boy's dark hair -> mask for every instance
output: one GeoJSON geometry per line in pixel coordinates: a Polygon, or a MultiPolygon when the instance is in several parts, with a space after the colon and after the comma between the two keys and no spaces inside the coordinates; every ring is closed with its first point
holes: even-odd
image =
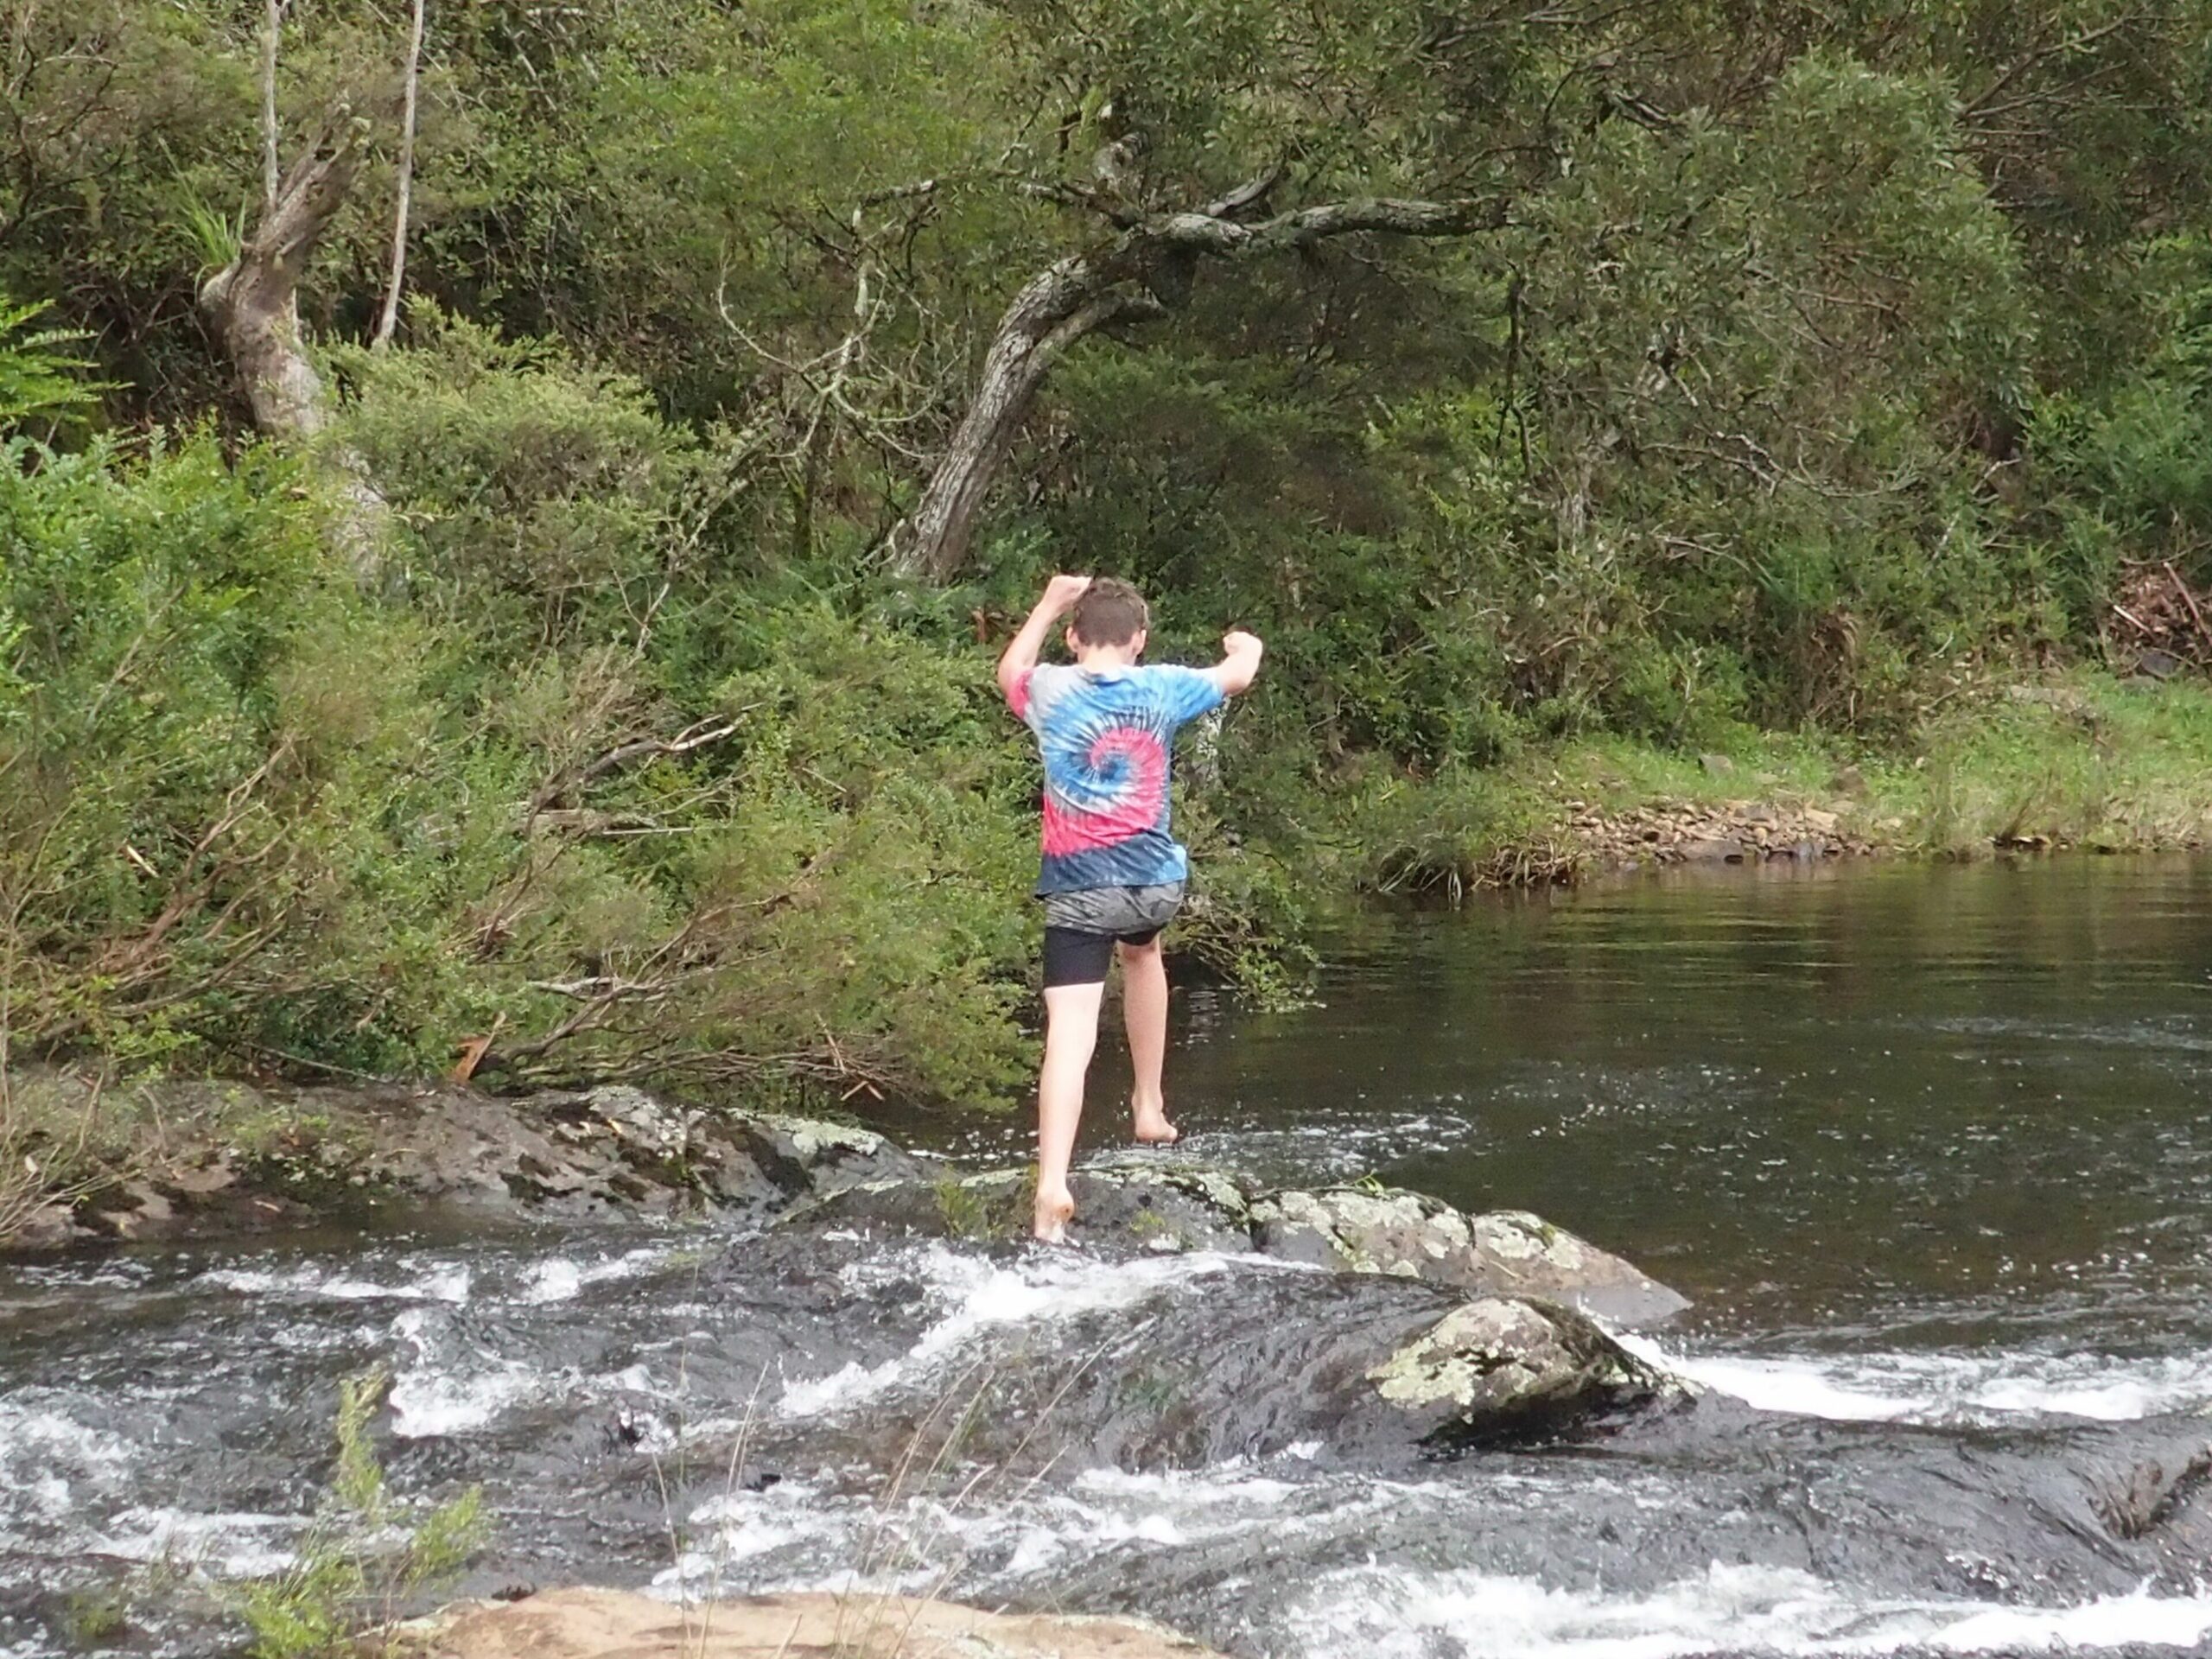
{"type": "Polygon", "coordinates": [[[1077,639],[1088,646],[1120,646],[1128,645],[1138,633],[1149,630],[1149,611],[1145,599],[1131,584],[1114,577],[1096,578],[1075,601],[1069,624],[1077,639]]]}

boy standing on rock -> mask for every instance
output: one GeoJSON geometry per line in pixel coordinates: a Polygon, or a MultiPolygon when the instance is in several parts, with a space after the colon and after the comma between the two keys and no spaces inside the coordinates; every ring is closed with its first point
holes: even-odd
{"type": "Polygon", "coordinates": [[[1263,653],[1259,638],[1234,629],[1224,637],[1224,660],[1211,668],[1137,665],[1148,631],[1148,607],[1135,588],[1116,579],[1057,575],[998,663],[997,680],[1013,710],[1035,733],[1044,764],[1042,868],[1036,891],[1045,905],[1044,969],[1046,1035],[1039,1088],[1039,1166],[1033,1228],[1039,1239],[1060,1243],[1075,1206],[1067,1180],[1109,966],[1117,950],[1123,969],[1127,1032],[1135,1078],[1131,1105],[1137,1141],[1170,1145],[1179,1135],[1166,1116],[1162,1089],[1168,994],[1159,933],[1181,906],[1189,861],[1170,834],[1170,759],[1176,730],[1252,684],[1263,653]],[[1072,666],[1037,664],[1048,634],[1064,614],[1072,666]]]}

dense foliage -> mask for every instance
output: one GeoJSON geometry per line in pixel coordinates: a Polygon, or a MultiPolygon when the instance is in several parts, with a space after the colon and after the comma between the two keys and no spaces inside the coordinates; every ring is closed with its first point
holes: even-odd
{"type": "Polygon", "coordinates": [[[1548,742],[1595,732],[1693,748],[1749,728],[1826,730],[1894,749],[1988,676],[2105,653],[2113,601],[2145,560],[2212,581],[2212,6],[2094,1],[1506,6],[1123,0],[431,2],[399,345],[365,349],[386,274],[404,11],[367,0],[289,0],[273,82],[282,160],[332,118],[367,124],[370,158],[308,264],[300,300],[337,420],[322,448],[289,454],[260,440],[194,296],[262,213],[264,2],[16,7],[0,31],[0,964],[13,1043],[207,1065],[247,1060],[379,1071],[444,1065],[473,1036],[503,1077],[594,1071],[978,1096],[1008,1080],[1027,953],[1029,763],[988,692],[989,653],[1052,568],[1114,569],[1156,595],[1159,654],[1205,654],[1231,620],[1268,638],[1266,687],[1204,741],[1184,810],[1210,889],[1191,938],[1216,964],[1260,979],[1301,905],[1350,879],[1406,869],[1485,804],[1484,777],[1548,742]],[[1146,218],[1223,200],[1249,186],[1276,213],[1371,196],[1499,204],[1483,229],[1443,237],[1344,236],[1269,257],[1153,265],[1145,301],[1059,360],[1021,426],[972,552],[950,583],[893,580],[882,556],[955,425],[1003,308],[1027,279],[1146,218]],[[338,455],[389,505],[382,577],[364,588],[333,549],[338,455]]]}

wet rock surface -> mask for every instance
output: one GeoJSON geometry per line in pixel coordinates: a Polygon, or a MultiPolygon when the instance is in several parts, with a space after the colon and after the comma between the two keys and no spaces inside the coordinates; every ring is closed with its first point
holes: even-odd
{"type": "MultiPolygon", "coordinates": [[[[497,1523],[461,1593],[590,1580],[668,1598],[861,1581],[869,1591],[1054,1612],[1142,1613],[1234,1655],[1283,1659],[1466,1652],[1458,1599],[1495,1583],[1547,1586],[1536,1605],[1573,1612],[1555,1636],[1745,1619],[1793,1651],[1846,1629],[1864,1651],[1901,1652],[1989,1609],[2188,1593],[2212,1560],[2212,1502],[2195,1470],[2212,1424],[2185,1413],[2110,1424],[2037,1419],[2012,1431],[1791,1417],[1672,1383],[1668,1356],[1641,1358],[1560,1305],[1213,1249],[1056,1249],[943,1236],[894,1236],[826,1221],[751,1233],[631,1223],[289,1250],[279,1243],[35,1268],[0,1292],[0,1641],[34,1655],[57,1649],[68,1608],[130,1592],[138,1563],[167,1563],[137,1619],[179,1655],[228,1649],[221,1580],[274,1568],[319,1501],[338,1379],[382,1364],[396,1381],[372,1431],[394,1493],[425,1504],[480,1484],[497,1523]]],[[[1671,1652],[1740,1651],[1710,1638],[1671,1652]]]]}
{"type": "MultiPolygon", "coordinates": [[[[1270,1191],[1228,1172],[1164,1161],[1158,1166],[1078,1169],[1074,1181],[1079,1210],[1070,1236],[1084,1248],[1122,1252],[1246,1251],[1313,1267],[1409,1278],[1475,1294],[1544,1297],[1626,1327],[1662,1324],[1687,1308],[1689,1301],[1621,1258],[1524,1211],[1501,1211],[1470,1216],[1429,1195],[1376,1185],[1270,1191]]],[[[779,1224],[800,1228],[849,1227],[881,1236],[1017,1242],[1029,1233],[1031,1190],[1026,1171],[963,1174],[947,1171],[931,1180],[859,1183],[790,1212],[779,1224]]]]}
{"type": "Polygon", "coordinates": [[[684,1106],[623,1084],[502,1098],[455,1084],[263,1090],[240,1083],[157,1084],[154,1111],[181,1122],[204,1113],[248,1130],[236,1145],[188,1148],[151,1160],[144,1171],[35,1211],[11,1242],[16,1250],[226,1235],[437,1209],[493,1217],[669,1217],[711,1210],[750,1224],[852,1182],[920,1178],[933,1164],[863,1128],[794,1116],[684,1106]]]}
{"type": "MultiPolygon", "coordinates": [[[[1079,1168],[1079,1249],[1029,1244],[1026,1173],[963,1171],[837,1126],[766,1117],[702,1119],[628,1090],[504,1101],[446,1089],[396,1092],[380,1124],[358,1094],[327,1102],[322,1143],[346,1153],[296,1166],[385,1206],[373,1234],[270,1233],[18,1262],[0,1280],[0,1656],[60,1654],[85,1607],[122,1607],[130,1649],[183,1656],[237,1651],[236,1583],[279,1569],[322,1498],[339,1381],[380,1366],[394,1382],[371,1432],[394,1494],[424,1507],[480,1485],[495,1523],[461,1594],[586,1581],[652,1592],[631,1624],[486,1636],[543,1654],[662,1652],[675,1599],[858,1584],[867,1599],[1154,1618],[1240,1659],[1437,1659],[1585,1652],[1633,1638],[1663,1654],[2186,1651],[2212,1635],[2212,1419],[2155,1402],[2186,1382],[2139,1360],[2139,1416],[2107,1422],[1977,1404],[2016,1392],[1986,1380],[1946,1396],[1931,1370],[1900,1364],[1857,1385],[1924,1393],[1870,1404],[1898,1421],[1841,1421],[1752,1408],[1729,1389],[1774,1390],[1771,1351],[1704,1366],[1711,1332],[1612,1335],[1681,1304],[1627,1262],[1520,1211],[1477,1214],[1372,1183],[1277,1188],[1174,1154],[1079,1168]]],[[[998,1625],[948,1630],[946,1654],[1020,1656],[998,1625]]],[[[1108,1626],[1052,1624],[1040,1651],[1068,1655],[1108,1626]]],[[[1869,1409],[1868,1400],[1799,1387],[1818,1408],[1869,1409]]],[[[2107,1410],[2123,1392],[2061,1367],[2107,1410]]]]}

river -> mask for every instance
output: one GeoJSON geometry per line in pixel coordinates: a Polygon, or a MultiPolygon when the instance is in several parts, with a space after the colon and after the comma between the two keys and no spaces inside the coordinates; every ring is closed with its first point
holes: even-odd
{"type": "MultiPolygon", "coordinates": [[[[1695,1409],[1553,1445],[1376,1467],[1303,1442],[1199,1465],[1099,1447],[1093,1423],[1042,1459],[992,1441],[993,1392],[1025,1362],[1064,1352],[1086,1411],[1173,1386],[1144,1358],[1205,1366],[1178,1345],[1179,1313],[1278,1292],[1282,1264],[1200,1254],[1115,1265],[1071,1253],[738,1236],[711,1225],[388,1234],[164,1249],[0,1269],[0,1656],[65,1651],[66,1610],[119,1586],[166,1585],[123,1637],[133,1652],[219,1650],[203,1586],[282,1565],[326,1476],[336,1379],[381,1361],[397,1379],[376,1433],[396,1493],[429,1499],[480,1483],[496,1529],[470,1589],[578,1581],[728,1591],[876,1582],[1023,1606],[1146,1612],[1255,1659],[1452,1659],[1480,1655],[1667,1659],[1675,1655],[2204,1650],[2212,1647],[2212,1508],[2185,1482],[2145,1543],[2110,1524],[2113,1497],[2148,1462],[2174,1474],[2212,1431],[2212,863],[2076,859],[1968,868],[1891,866],[1625,882],[1363,923],[1336,942],[1313,1008],[1261,1016],[1205,989],[1180,998],[1170,1084],[1190,1158],[1305,1184],[1373,1174],[1473,1208],[1529,1208],[1621,1254],[1695,1300],[1683,1321],[1628,1340],[1707,1388],[1695,1409]]],[[[936,1133],[978,1162],[1020,1154],[1017,1124],[936,1133]]],[[[1108,1065],[1094,1084],[1092,1155],[1112,1156],[1099,1108],[1122,1085],[1108,1065]]]]}

